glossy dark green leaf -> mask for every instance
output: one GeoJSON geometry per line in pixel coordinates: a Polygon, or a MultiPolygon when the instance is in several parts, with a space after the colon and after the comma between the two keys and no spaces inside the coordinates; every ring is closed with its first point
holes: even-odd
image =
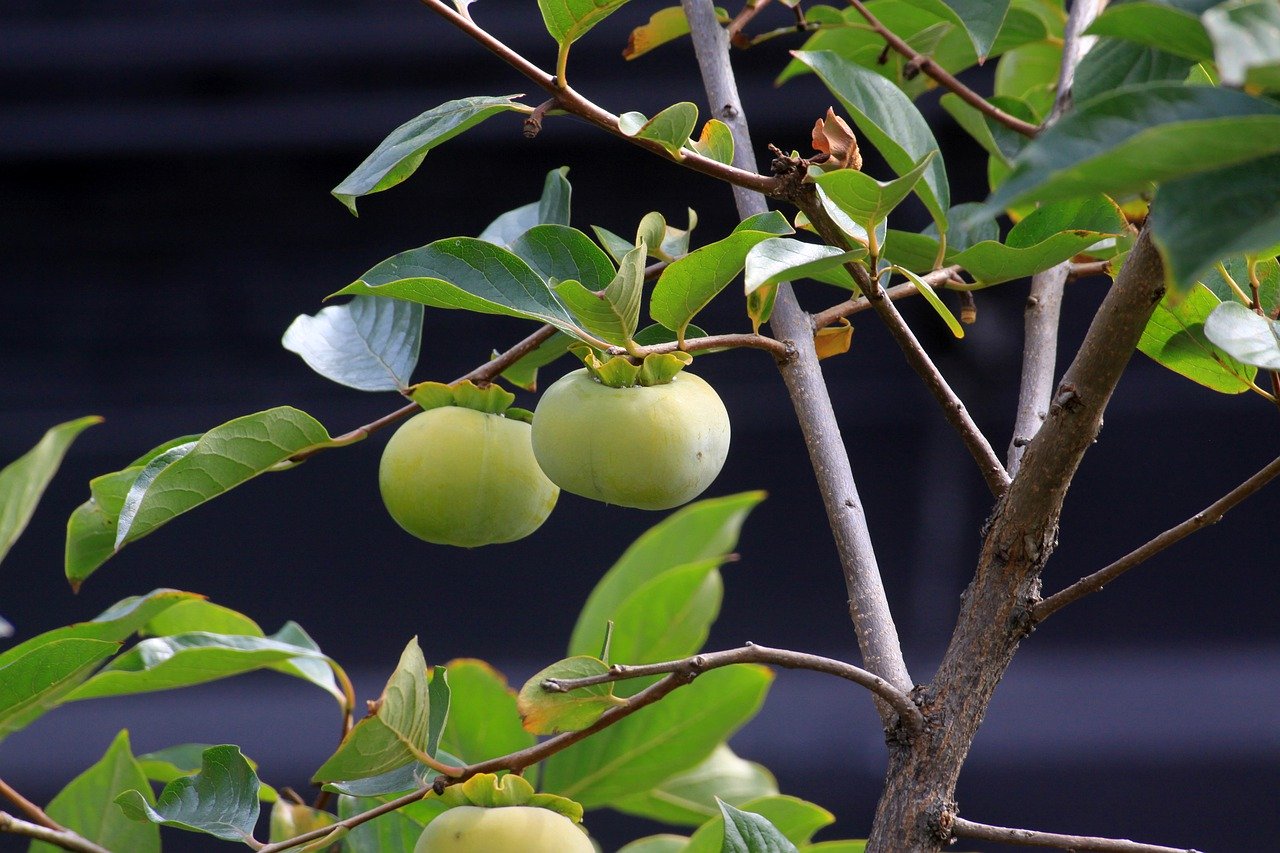
{"type": "MultiPolygon", "coordinates": [[[[502,372],[501,377],[516,387],[532,392],[537,390],[537,370],[568,353],[570,345],[577,343],[576,339],[557,331],[552,337],[540,344],[536,349],[522,357],[502,372]]],[[[495,350],[491,356],[496,357],[499,353],[495,350]]]]}
{"type": "Polygon", "coordinates": [[[647,582],[673,568],[727,555],[735,548],[741,528],[750,512],[765,496],[764,492],[755,491],[698,501],[675,512],[640,536],[601,579],[592,591],[576,622],[568,648],[568,655],[597,655],[602,647],[607,623],[622,604],[647,582]]]}
{"type": "Polygon", "coordinates": [[[985,58],[989,53],[1003,24],[1010,5],[1010,0],[926,0],[911,0],[915,5],[919,5],[945,17],[968,33],[978,57],[985,58]]]}
{"type": "MultiPolygon", "coordinates": [[[[834,822],[834,816],[824,808],[796,797],[777,795],[762,797],[742,804],[739,809],[766,818],[788,842],[799,845],[805,845],[816,831],[834,822]]],[[[685,853],[714,853],[721,850],[725,832],[723,816],[718,815],[695,832],[685,853]]]]}
{"type": "Polygon", "coordinates": [[[1150,222],[1152,236],[1162,256],[1168,285],[1179,292],[1184,292],[1207,274],[1216,262],[1227,257],[1280,247],[1280,155],[1272,155],[1215,171],[1203,173],[1162,184],[1152,207],[1150,222]]]}
{"type": "Polygon", "coordinates": [[[497,113],[518,109],[515,96],[474,97],[448,102],[424,113],[402,125],[387,136],[360,166],[332,190],[332,194],[355,214],[357,198],[387,189],[402,182],[414,172],[431,149],[497,113]]]}
{"type": "Polygon", "coordinates": [[[260,810],[258,793],[259,781],[254,771],[237,746],[221,745],[206,750],[203,755],[201,772],[193,776],[183,777],[166,785],[153,807],[141,790],[128,790],[116,797],[115,801],[126,816],[133,820],[144,821],[212,835],[230,841],[244,841],[251,838],[260,810]]]}
{"type": "Polygon", "coordinates": [[[13,544],[29,522],[40,499],[57,470],[70,445],[83,430],[102,421],[101,417],[89,416],[57,425],[49,429],[31,450],[0,470],[0,562],[4,558],[13,544]]]}
{"type": "Polygon", "coordinates": [[[674,157],[678,157],[680,149],[688,145],[697,121],[698,111],[697,106],[690,102],[680,102],[664,109],[650,119],[637,112],[627,112],[619,116],[618,125],[623,134],[629,137],[648,140],[658,143],[674,157]]]}
{"type": "Polygon", "coordinates": [[[475,238],[457,237],[437,241],[420,248],[401,253],[373,267],[358,280],[334,295],[372,295],[402,299],[437,308],[472,310],[481,313],[514,316],[550,324],[572,334],[575,330],[571,317],[555,299],[540,276],[515,254],[496,245],[475,238]]]}
{"type": "Polygon", "coordinates": [[[373,777],[412,763],[424,754],[429,740],[430,722],[429,684],[425,661],[415,637],[406,647],[395,670],[374,707],[344,738],[337,751],[314,773],[313,782],[345,781],[373,777]]]}
{"type": "MultiPolygon", "coordinates": [[[[137,761],[145,777],[151,781],[166,784],[180,778],[193,775],[201,770],[203,753],[214,745],[198,743],[186,743],[173,746],[138,756],[137,761]]],[[[258,794],[260,802],[273,803],[279,801],[279,795],[271,786],[260,782],[258,794]]],[[[251,768],[256,772],[258,766],[253,760],[246,758],[251,768]]]]}
{"type": "Polygon", "coordinates": [[[429,711],[428,722],[428,734],[426,748],[427,753],[434,756],[438,751],[445,727],[452,711],[452,691],[449,673],[446,666],[432,668],[428,691],[429,711]]]}
{"type": "Polygon", "coordinates": [[[626,2],[626,0],[539,0],[538,4],[548,31],[562,47],[569,45],[580,37],[626,2]]]}
{"type": "Polygon", "coordinates": [[[499,757],[532,746],[535,738],[521,727],[515,693],[502,675],[485,662],[471,659],[453,660],[447,665],[451,687],[451,711],[441,739],[442,748],[473,763],[499,757]]]}
{"type": "Polygon", "coordinates": [[[846,287],[854,289],[853,279],[841,268],[844,263],[866,257],[866,248],[861,246],[849,251],[842,251],[835,247],[779,237],[763,241],[752,248],[746,256],[744,277],[746,293],[750,294],[760,287],[782,281],[791,281],[823,274],[836,275],[847,281],[846,287]]]}
{"type": "Polygon", "coordinates": [[[340,384],[366,391],[392,391],[406,388],[418,359],[422,333],[422,306],[398,300],[386,300],[357,296],[347,304],[325,307],[317,315],[299,315],[283,334],[282,343],[284,348],[299,355],[316,372],[340,384]]]}
{"type": "Polygon", "coordinates": [[[1169,369],[1213,390],[1229,394],[1236,394],[1249,390],[1257,369],[1238,362],[1212,343],[1205,335],[1205,322],[1222,301],[1206,286],[1199,284],[1181,296],[1166,294],[1145,327],[1138,345],[1140,351],[1169,369]]]}
{"type": "Polygon", "coordinates": [[[1055,200],[1101,192],[1113,194],[1143,190],[1149,182],[1169,180],[1280,152],[1280,105],[1231,90],[1156,83],[1095,98],[1067,115],[1030,144],[1018,158],[1011,173],[988,203],[988,208],[999,209],[1022,202],[1055,200]]]}
{"type": "Polygon", "coordinates": [[[66,695],[85,679],[101,662],[115,653],[120,646],[119,642],[97,639],[56,636],[34,645],[26,644],[22,653],[14,654],[12,649],[0,663],[0,739],[24,727],[49,709],[66,700],[66,695]]]}
{"type": "Polygon", "coordinates": [[[1204,331],[1209,340],[1234,358],[1246,364],[1272,370],[1280,370],[1280,322],[1261,316],[1238,302],[1225,302],[1215,308],[1206,321],[1204,331]]]}
{"type": "Polygon", "coordinates": [[[1095,19],[1086,32],[1095,35],[1120,38],[1148,47],[1155,48],[1196,61],[1213,60],[1213,46],[1203,24],[1195,14],[1167,3],[1153,2],[1132,2],[1111,6],[1095,19]]]}
{"type": "Polygon", "coordinates": [[[720,803],[723,822],[723,838],[721,853],[798,853],[797,848],[764,816],[751,812],[742,811],[724,803],[720,803]]]}
{"type": "Polygon", "coordinates": [[[543,767],[542,785],[545,790],[576,801],[589,809],[648,790],[672,775],[702,763],[718,745],[758,712],[772,678],[768,670],[757,666],[737,666],[709,671],[690,684],[600,732],[552,756],[543,767]]]}
{"type": "Polygon", "coordinates": [[[718,814],[717,799],[736,805],[761,797],[779,794],[777,784],[770,772],[762,765],[742,759],[726,745],[721,745],[703,762],[689,770],[671,777],[649,791],[613,802],[610,808],[674,825],[698,826],[718,814]]]}
{"type": "MultiPolygon", "coordinates": [[[[871,142],[898,176],[907,174],[932,151],[938,150],[938,145],[927,123],[908,97],[881,76],[828,51],[796,52],[796,58],[810,66],[849,111],[854,122],[865,138],[871,142]]],[[[921,199],[936,221],[945,225],[945,215],[950,203],[949,186],[942,158],[938,156],[929,162],[921,183],[915,188],[921,199]]]]}
{"type": "Polygon", "coordinates": [[[541,224],[551,224],[568,225],[570,216],[571,186],[567,179],[568,167],[561,167],[549,171],[544,181],[543,190],[539,200],[508,211],[495,218],[479,235],[479,239],[504,247],[509,247],[528,229],[541,224]]]}
{"type": "Polygon", "coordinates": [[[663,270],[651,294],[650,315],[657,322],[682,334],[694,317],[743,270],[747,253],[757,244],[773,236],[767,231],[738,230],[724,239],[702,247],[671,263],[663,270]]]}
{"type": "MultiPolygon", "coordinates": [[[[99,761],[71,781],[44,809],[50,818],[84,838],[110,850],[127,851],[131,853],[160,853],[160,830],[153,824],[140,824],[128,819],[114,803],[115,798],[126,790],[137,789],[148,803],[154,803],[154,798],[140,766],[131,752],[128,731],[120,731],[99,761]]],[[[62,848],[36,841],[28,849],[28,853],[55,853],[62,848]]]]}
{"type": "Polygon", "coordinates": [[[511,251],[525,261],[535,271],[545,279],[558,281],[575,280],[591,291],[603,290],[614,277],[615,269],[608,256],[585,234],[568,226],[550,224],[536,226],[523,233],[511,246],[511,251]]]}
{"type": "Polygon", "coordinates": [[[1239,0],[1217,5],[1205,12],[1202,19],[1213,44],[1213,51],[1223,86],[1241,86],[1247,84],[1270,90],[1280,89],[1280,5],[1274,0],[1239,0]]]}
{"type": "MultiPolygon", "coordinates": [[[[427,765],[415,760],[392,770],[373,776],[360,779],[327,783],[322,786],[323,790],[355,797],[374,797],[401,794],[421,787],[437,778],[440,774],[427,765]]],[[[439,762],[456,767],[465,763],[462,759],[441,749],[435,756],[439,762]]]]}
{"type": "Polygon", "coordinates": [[[1104,38],[1084,56],[1077,69],[1073,90],[1075,104],[1083,104],[1097,97],[1107,95],[1122,87],[1162,81],[1183,81],[1195,63],[1190,60],[1162,50],[1120,39],[1104,38]]]}

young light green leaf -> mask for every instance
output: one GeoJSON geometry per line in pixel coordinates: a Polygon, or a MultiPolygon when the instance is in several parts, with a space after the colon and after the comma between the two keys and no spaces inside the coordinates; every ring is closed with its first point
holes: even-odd
{"type": "Polygon", "coordinates": [[[867,255],[863,245],[849,251],[842,251],[835,247],[779,237],[762,241],[747,253],[744,276],[746,293],[750,295],[761,287],[783,281],[791,281],[823,274],[824,278],[833,274],[847,280],[846,288],[853,289],[854,281],[842,268],[844,263],[861,259],[867,255]]]}
{"type": "Polygon", "coordinates": [[[779,794],[777,784],[770,772],[760,764],[747,761],[738,756],[726,745],[721,745],[703,762],[689,770],[671,777],[647,792],[611,802],[611,808],[631,814],[677,825],[699,826],[718,813],[717,799],[736,805],[761,797],[779,794]]]}
{"type": "Polygon", "coordinates": [[[1215,6],[1204,13],[1202,19],[1204,26],[1212,40],[1214,57],[1224,86],[1237,87],[1247,84],[1270,90],[1280,89],[1280,5],[1273,0],[1237,0],[1215,6]]]}
{"type": "MultiPolygon", "coordinates": [[[[273,843],[290,839],[307,832],[332,826],[336,823],[337,819],[333,814],[302,804],[283,799],[275,801],[270,814],[269,825],[269,841],[273,843]]],[[[329,841],[326,837],[320,846],[307,845],[296,849],[300,851],[310,850],[338,853],[339,849],[336,845],[329,851],[329,841]]],[[[340,830],[345,833],[345,829],[340,830]]]]}
{"type": "Polygon", "coordinates": [[[704,246],[669,264],[660,276],[651,295],[650,314],[655,321],[682,334],[692,320],[744,267],[746,256],[752,247],[774,235],[764,231],[739,230],[722,240],[704,246]]]}
{"type": "MultiPolygon", "coordinates": [[[[501,373],[502,378],[516,387],[532,392],[537,390],[537,370],[568,353],[570,345],[577,343],[576,339],[557,331],[547,340],[512,364],[501,373]]],[[[500,354],[495,349],[491,357],[496,357],[500,354]]]]}
{"type": "Polygon", "coordinates": [[[598,654],[604,641],[607,623],[622,604],[647,582],[671,569],[708,559],[725,557],[735,549],[741,528],[752,509],[764,499],[766,493],[755,491],[695,502],[675,512],[637,538],[593,589],[576,622],[567,651],[569,656],[598,654]]]}
{"type": "MultiPolygon", "coordinates": [[[[801,52],[794,53],[797,59],[811,67],[848,110],[859,130],[878,150],[895,173],[906,176],[930,152],[939,148],[931,130],[910,99],[888,80],[830,51],[801,52]]],[[[916,191],[940,228],[945,229],[945,215],[950,203],[949,185],[941,156],[931,160],[916,191]]]]}
{"type": "Polygon", "coordinates": [[[116,531],[115,550],[146,535],[175,517],[267,471],[300,451],[328,444],[331,440],[323,426],[309,415],[291,407],[279,407],[232,420],[207,432],[180,458],[157,472],[153,479],[143,485],[135,514],[129,523],[122,516],[116,531]]]}
{"type": "Polygon", "coordinates": [[[346,304],[326,307],[314,316],[299,315],[286,330],[282,338],[283,348],[299,355],[316,372],[340,384],[366,391],[392,391],[405,389],[418,359],[422,333],[422,306],[413,303],[358,296],[346,304]]]}
{"type": "Polygon", "coordinates": [[[55,426],[49,429],[31,450],[0,470],[0,562],[4,557],[28,524],[41,497],[57,470],[69,446],[83,430],[102,421],[101,417],[89,416],[55,426]]]}
{"type": "MultiPolygon", "coordinates": [[[[758,798],[742,804],[740,810],[766,818],[784,839],[796,845],[806,845],[814,833],[834,822],[834,816],[827,810],[813,803],[794,797],[782,795],[775,795],[758,798]]],[[[716,853],[721,850],[725,833],[723,815],[718,815],[698,829],[690,840],[686,853],[716,853]]]]}
{"type": "Polygon", "coordinates": [[[1005,53],[996,67],[994,83],[994,95],[1015,98],[1027,104],[1038,123],[1050,113],[1056,94],[1056,87],[1062,52],[1060,40],[1045,40],[1026,44],[1005,53]]]}
{"type": "Polygon", "coordinates": [[[1225,89],[1154,83],[1101,96],[1080,106],[1034,140],[1017,159],[1010,175],[987,203],[988,209],[997,210],[1031,200],[1054,200],[1102,192],[1113,194],[1142,190],[1151,181],[1163,181],[1220,168],[1280,151],[1280,105],[1225,89]]]}
{"type": "Polygon", "coordinates": [[[904,268],[895,267],[896,270],[906,276],[935,311],[941,317],[955,337],[959,339],[964,337],[964,331],[963,327],[930,286],[914,273],[904,268]]]}
{"type": "Polygon", "coordinates": [[[259,779],[236,745],[220,745],[203,752],[201,772],[193,776],[183,777],[165,786],[153,807],[141,790],[127,790],[114,799],[127,817],[136,821],[145,821],[213,835],[224,840],[243,841],[250,839],[259,815],[259,779]]]}
{"type": "Polygon", "coordinates": [[[1271,249],[1280,245],[1280,155],[1272,155],[1211,172],[1206,172],[1161,184],[1150,217],[1151,234],[1161,253],[1168,285],[1178,293],[1184,292],[1207,274],[1219,260],[1235,255],[1271,249]]]}
{"type": "Polygon", "coordinates": [[[115,653],[121,644],[117,641],[77,637],[58,636],[56,632],[50,632],[16,649],[10,649],[0,661],[0,739],[23,728],[48,710],[66,700],[67,694],[88,677],[101,662],[115,653]]]}
{"type": "Polygon", "coordinates": [[[544,690],[542,683],[549,679],[577,679],[607,674],[610,667],[599,659],[589,656],[575,656],[557,662],[543,669],[528,680],[519,692],[517,706],[525,730],[533,734],[552,734],[568,731],[578,731],[592,725],[604,712],[626,702],[614,695],[614,683],[607,682],[562,692],[544,690]]]}
{"type": "Polygon", "coordinates": [[[358,280],[334,295],[371,295],[397,298],[439,308],[471,310],[481,313],[514,316],[550,324],[571,334],[576,331],[571,318],[550,292],[542,278],[515,254],[496,245],[475,238],[458,237],[444,239],[394,256],[373,267],[358,280]]]}
{"type": "Polygon", "coordinates": [[[1271,370],[1280,370],[1280,322],[1261,316],[1238,302],[1225,302],[1216,307],[1205,322],[1204,332],[1208,339],[1234,358],[1244,363],[1271,370]]]}
{"type": "Polygon", "coordinates": [[[1221,300],[1205,285],[1198,284],[1184,295],[1166,294],[1150,318],[1138,344],[1139,350],[1167,368],[1213,390],[1228,394],[1236,394],[1248,391],[1256,373],[1255,367],[1238,362],[1206,338],[1204,325],[1210,314],[1221,304],[1221,300]]]}
{"type": "Polygon", "coordinates": [[[908,0],[913,4],[930,10],[967,32],[980,62],[988,56],[1009,10],[1010,0],[930,0],[908,0]]]}
{"type": "Polygon", "coordinates": [[[691,142],[690,147],[698,153],[718,162],[726,164],[732,164],[734,152],[734,143],[732,132],[727,125],[717,119],[710,119],[704,126],[698,139],[691,142]]]}
{"type": "MultiPolygon", "coordinates": [[[[154,803],[153,795],[141,767],[131,752],[128,731],[120,731],[101,759],[74,779],[50,802],[45,811],[53,820],[90,841],[108,849],[138,853],[157,853],[161,850],[159,828],[152,824],[140,824],[128,819],[114,804],[115,798],[126,790],[137,789],[147,803],[154,803]]],[[[27,853],[54,853],[61,848],[39,841],[31,843],[27,853]]]]}
{"type": "Polygon", "coordinates": [[[448,102],[424,113],[402,125],[387,136],[369,156],[346,178],[331,193],[356,215],[356,198],[385,190],[402,182],[416,170],[431,149],[500,112],[518,110],[517,95],[497,97],[473,97],[448,102]]]}
{"type": "Polygon", "coordinates": [[[589,290],[596,291],[604,289],[614,277],[614,267],[606,254],[584,233],[564,225],[547,224],[533,227],[520,236],[511,246],[511,251],[524,260],[535,271],[548,281],[576,280],[589,290]]]}
{"type": "Polygon", "coordinates": [[[1120,38],[1148,47],[1160,49],[1198,62],[1213,59],[1213,46],[1204,25],[1194,13],[1171,4],[1155,2],[1133,2],[1110,7],[1097,17],[1087,30],[1087,34],[1120,38]]]}
{"type": "Polygon", "coordinates": [[[575,41],[626,2],[626,0],[537,0],[548,32],[563,48],[575,41]]]}
{"type": "Polygon", "coordinates": [[[619,116],[618,125],[623,134],[629,137],[653,141],[658,143],[674,157],[680,158],[680,149],[690,143],[690,137],[696,125],[698,113],[697,106],[690,102],[680,102],[664,109],[651,119],[638,112],[627,112],[619,116]]]}
{"type": "Polygon", "coordinates": [[[618,799],[648,790],[667,778],[703,762],[719,744],[757,713],[773,677],[767,669],[755,666],[739,666],[708,671],[691,684],[553,756],[544,766],[542,785],[545,790],[576,801],[588,809],[611,803],[618,799]]]}
{"type": "Polygon", "coordinates": [[[723,819],[723,838],[721,853],[798,853],[797,848],[764,816],[751,812],[742,811],[720,801],[719,805],[723,819]]]}
{"type": "Polygon", "coordinates": [[[550,224],[569,225],[572,187],[567,179],[568,167],[559,167],[548,172],[539,201],[533,202],[503,213],[492,221],[479,235],[479,239],[508,249],[527,229],[540,224],[550,224]]]}
{"type": "Polygon", "coordinates": [[[573,313],[578,323],[590,333],[611,344],[625,346],[634,334],[637,328],[644,273],[645,247],[638,246],[623,258],[619,271],[602,293],[597,294],[575,280],[564,281],[554,287],[556,294],[573,313]]]}
{"type": "Polygon", "coordinates": [[[821,187],[828,198],[867,232],[871,232],[916,186],[936,154],[936,150],[928,153],[909,171],[897,179],[887,182],[879,182],[862,172],[851,169],[841,169],[815,176],[814,181],[821,187]]]}
{"type": "Polygon", "coordinates": [[[465,757],[468,762],[478,762],[502,756],[533,745],[535,738],[521,726],[515,693],[502,675],[485,662],[471,659],[453,660],[447,665],[450,679],[452,710],[441,739],[441,746],[451,754],[465,757]]]}
{"type": "Polygon", "coordinates": [[[344,738],[337,751],[314,773],[313,782],[329,782],[369,778],[399,768],[423,757],[429,741],[430,727],[429,685],[425,659],[415,637],[406,647],[382,694],[370,711],[344,738]]]}

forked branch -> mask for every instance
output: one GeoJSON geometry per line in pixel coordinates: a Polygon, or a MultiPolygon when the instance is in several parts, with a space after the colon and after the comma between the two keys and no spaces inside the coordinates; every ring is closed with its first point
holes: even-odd
{"type": "Polygon", "coordinates": [[[958,817],[950,817],[951,831],[953,837],[1025,846],[1043,847],[1074,851],[1091,851],[1095,853],[1200,853],[1188,848],[1178,848],[1140,843],[1122,839],[1068,835],[996,826],[972,822],[958,817]]]}
{"type": "Polygon", "coordinates": [[[112,852],[70,830],[63,828],[54,829],[47,826],[20,819],[4,811],[0,811],[0,833],[7,832],[50,844],[63,849],[80,853],[112,853],[112,852]]]}

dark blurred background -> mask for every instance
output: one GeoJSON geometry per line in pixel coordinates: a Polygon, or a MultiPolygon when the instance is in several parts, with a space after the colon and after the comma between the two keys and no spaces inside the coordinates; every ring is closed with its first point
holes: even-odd
{"type": "MultiPolygon", "coordinates": [[[[294,618],[354,674],[361,697],[375,697],[408,637],[420,634],[429,661],[483,656],[519,682],[559,655],[589,586],[658,514],[602,506],[567,494],[543,529],[520,544],[465,551],[425,545],[403,534],[380,508],[375,472],[385,433],[281,475],[260,478],[123,551],[73,595],[61,577],[63,525],[96,474],[116,470],[158,442],[275,405],[297,405],[339,433],[397,407],[397,398],[351,391],[321,379],[278,343],[290,321],[388,255],[453,234],[474,234],[501,211],[536,199],[548,169],[571,165],[574,222],[628,234],[649,209],[683,225],[687,205],[699,211],[696,245],[720,238],[735,222],[729,190],[562,117],[527,142],[518,116],[502,115],[432,153],[408,183],[362,202],[358,220],[327,194],[394,127],[443,101],[470,95],[530,91],[530,85],[412,0],[213,2],[10,0],[0,30],[0,244],[6,281],[0,307],[0,465],[25,452],[49,425],[94,412],[107,420],[78,439],[29,528],[1,568],[0,609],[21,638],[94,615],[120,598],[164,586],[193,590],[254,617],[269,631],[294,618]]],[[[1024,646],[996,697],[960,783],[958,803],[971,820],[1227,851],[1273,851],[1280,828],[1280,649],[1274,533],[1280,495],[1273,487],[1203,532],[1045,624],[1024,646]]],[[[991,501],[962,446],[878,323],[861,314],[850,354],[824,363],[914,677],[927,682],[949,634],[991,501]]],[[[1060,546],[1044,579],[1049,592],[1096,569],[1203,507],[1272,458],[1278,413],[1255,397],[1225,398],[1176,377],[1136,355],[1065,508],[1060,546]]],[[[734,419],[734,448],[712,495],[759,487],[771,493],[745,529],[710,647],[753,641],[857,659],[839,569],[782,383],[760,352],[700,357],[697,370],[719,389],[734,419]]],[[[0,744],[0,776],[41,803],[101,754],[118,728],[129,727],[138,753],[188,741],[237,743],[261,764],[265,781],[299,787],[331,750],[338,718],[330,698],[300,682],[262,674],[174,693],[68,705],[0,744]]],[[[738,751],[773,768],[784,790],[825,804],[840,820],[825,837],[865,836],[883,771],[884,749],[868,697],[831,679],[781,672],[762,714],[733,741],[738,751]]],[[[1002,455],[1009,439],[1017,384],[1025,282],[978,293],[979,323],[958,343],[922,305],[903,305],[906,315],[1002,455]]],[[[615,112],[705,99],[683,42],[626,64],[619,55],[629,30],[663,4],[636,0],[574,47],[572,69],[578,89],[615,112]]],[[[810,125],[834,101],[811,76],[774,90],[771,81],[799,40],[783,38],[739,56],[739,77],[756,144],[806,149],[810,125]]],[[[531,330],[525,322],[429,311],[418,378],[449,380],[531,330]]],[[[471,7],[479,22],[546,67],[555,56],[533,4],[489,0],[471,7]]],[[[958,202],[982,198],[987,187],[980,152],[925,96],[958,202]]],[[[1068,359],[1108,284],[1094,279],[1069,286],[1061,351],[1068,359]]],[[[653,828],[607,812],[587,819],[608,850],[653,828]]],[[[742,330],[746,317],[730,289],[699,322],[715,331],[742,330]]],[[[813,311],[841,299],[838,291],[805,283],[800,298],[813,311]]],[[[204,839],[178,832],[165,842],[175,850],[207,850],[204,839]]],[[[25,849],[0,835],[0,850],[25,849]]]]}

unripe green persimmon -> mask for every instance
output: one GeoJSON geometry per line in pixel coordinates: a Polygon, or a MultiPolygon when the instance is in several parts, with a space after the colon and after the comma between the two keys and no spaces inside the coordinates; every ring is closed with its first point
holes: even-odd
{"type": "Polygon", "coordinates": [[[414,848],[414,853],[552,853],[596,853],[586,834],[569,818],[545,808],[522,806],[487,808],[471,806],[459,806],[447,810],[429,823],[414,848]]]}
{"type": "Polygon", "coordinates": [[[401,426],[385,447],[379,470],[379,483],[384,504],[397,523],[411,534],[432,543],[469,547],[514,541],[529,535],[544,522],[557,501],[559,489],[543,474],[532,453],[529,425],[521,421],[457,406],[446,406],[422,412],[401,426]]]}
{"type": "Polygon", "coordinates": [[[668,384],[614,388],[598,382],[584,369],[570,373],[549,387],[540,400],[534,417],[533,448],[539,464],[550,479],[566,491],[612,504],[651,510],[669,509],[686,503],[704,491],[720,472],[727,456],[730,439],[730,425],[727,412],[717,393],[703,379],[682,370],[668,384]]]}

